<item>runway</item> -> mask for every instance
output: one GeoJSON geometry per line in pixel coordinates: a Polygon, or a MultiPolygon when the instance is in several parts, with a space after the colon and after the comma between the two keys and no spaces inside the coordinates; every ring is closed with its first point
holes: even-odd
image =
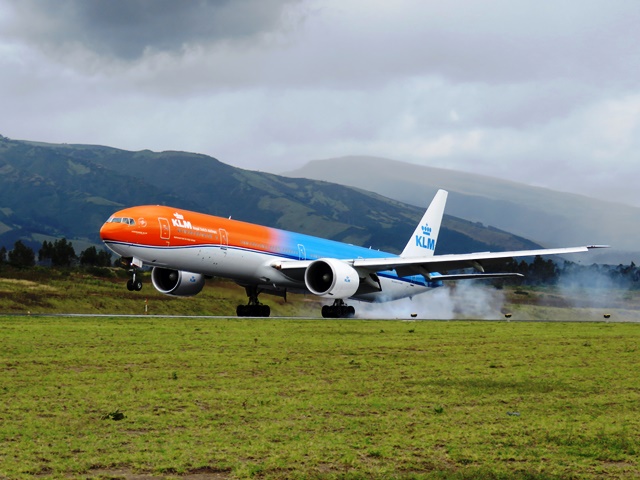
{"type": "Polygon", "coordinates": [[[411,318],[401,317],[391,318],[369,317],[341,318],[331,318],[296,316],[245,317],[216,315],[173,315],[139,314],[69,313],[0,313],[0,317],[49,318],[53,317],[68,318],[123,318],[140,319],[144,318],[151,319],[197,319],[226,320],[273,320],[318,321],[329,322],[342,321],[389,321],[412,322],[484,322],[507,323],[640,323],[640,318],[617,318],[613,316],[606,318],[562,319],[550,319],[504,318],[487,319],[467,318],[446,319],[430,318],[411,318]]]}

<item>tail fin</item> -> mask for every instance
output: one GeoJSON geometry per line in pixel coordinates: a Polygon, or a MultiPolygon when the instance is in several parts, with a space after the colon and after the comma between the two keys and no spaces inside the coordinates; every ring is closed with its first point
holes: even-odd
{"type": "Polygon", "coordinates": [[[433,256],[435,249],[447,198],[448,192],[444,190],[438,190],[434,198],[425,213],[421,221],[401,254],[401,257],[418,257],[433,256]]]}

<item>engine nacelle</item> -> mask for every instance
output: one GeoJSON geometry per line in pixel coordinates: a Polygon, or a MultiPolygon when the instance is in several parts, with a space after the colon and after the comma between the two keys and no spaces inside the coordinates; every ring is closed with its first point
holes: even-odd
{"type": "Polygon", "coordinates": [[[160,292],[164,294],[178,296],[192,296],[198,294],[203,288],[205,284],[205,280],[204,276],[200,274],[158,267],[154,267],[151,276],[152,282],[155,288],[160,292]]]}
{"type": "Polygon", "coordinates": [[[355,294],[359,287],[359,276],[357,271],[349,265],[339,260],[330,258],[325,258],[316,260],[309,265],[305,272],[305,282],[307,289],[316,295],[324,297],[330,297],[343,299],[350,297],[355,294]]]}

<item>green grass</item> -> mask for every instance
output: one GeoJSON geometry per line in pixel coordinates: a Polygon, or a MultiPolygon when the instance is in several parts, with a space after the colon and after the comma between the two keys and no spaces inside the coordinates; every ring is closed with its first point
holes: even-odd
{"type": "MultiPolygon", "coordinates": [[[[144,286],[141,292],[130,292],[125,288],[126,272],[121,269],[101,269],[102,276],[93,275],[86,271],[37,268],[26,270],[9,270],[5,265],[0,271],[0,314],[30,314],[75,313],[178,315],[234,315],[238,304],[246,304],[247,298],[244,289],[232,282],[220,279],[208,280],[204,290],[196,296],[179,298],[161,294],[152,287],[148,272],[142,276],[144,286]]],[[[498,290],[482,282],[450,283],[449,291],[455,305],[464,307],[466,303],[477,303],[479,299],[490,299],[493,311],[489,312],[488,318],[496,320],[504,318],[503,313],[511,313],[510,320],[602,321],[605,313],[610,315],[610,321],[637,321],[640,317],[640,297],[637,290],[593,290],[565,292],[553,287],[537,288],[508,287],[498,290]],[[466,290],[466,295],[456,295],[458,290],[466,290]],[[476,285],[470,291],[465,285],[476,285]]],[[[321,304],[331,302],[311,295],[290,294],[287,299],[263,294],[259,299],[271,307],[273,316],[293,316],[320,317],[321,304]]],[[[433,318],[433,308],[445,288],[419,296],[405,308],[397,309],[376,306],[374,311],[388,311],[389,315],[410,319],[410,313],[417,312],[419,318],[433,318]]],[[[467,308],[455,309],[450,315],[456,319],[477,318],[467,308]]],[[[356,305],[357,313],[367,312],[362,305],[356,305]]]]}
{"type": "MultiPolygon", "coordinates": [[[[209,280],[201,293],[193,297],[174,297],[161,294],[152,287],[149,272],[142,275],[144,287],[141,292],[129,292],[125,286],[127,278],[126,271],[119,269],[105,270],[109,275],[100,277],[81,271],[36,268],[28,270],[0,272],[0,314],[102,313],[135,315],[147,313],[157,315],[235,315],[236,305],[248,303],[244,289],[232,282],[219,279],[209,280]]],[[[280,297],[262,295],[259,300],[271,306],[274,313],[280,315],[310,315],[319,316],[320,303],[310,296],[294,295],[287,301],[280,297]]]]}
{"type": "Polygon", "coordinates": [[[205,478],[525,478],[630,478],[640,476],[640,417],[639,413],[640,328],[638,324],[482,322],[443,322],[201,319],[0,317],[0,478],[128,478],[145,473],[161,479],[190,473],[205,478]]]}

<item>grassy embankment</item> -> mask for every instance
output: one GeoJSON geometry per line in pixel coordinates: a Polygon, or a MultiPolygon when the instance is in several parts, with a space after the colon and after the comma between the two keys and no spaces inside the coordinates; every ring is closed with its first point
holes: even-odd
{"type": "Polygon", "coordinates": [[[640,325],[620,323],[418,322],[389,321],[115,318],[0,317],[0,478],[174,478],[184,474],[193,479],[262,478],[630,478],[640,476],[640,386],[640,325]]]}
{"type": "MultiPolygon", "coordinates": [[[[80,271],[70,271],[43,268],[18,271],[0,272],[0,314],[41,314],[64,313],[112,314],[197,315],[233,315],[237,305],[248,302],[244,289],[231,282],[220,280],[209,280],[201,293],[196,296],[179,298],[161,294],[153,288],[148,272],[143,275],[144,288],[139,292],[129,292],[125,286],[127,277],[125,271],[120,269],[101,270],[109,275],[98,276],[80,271]]],[[[283,315],[313,314],[317,316],[320,308],[319,304],[313,299],[297,295],[290,301],[285,302],[283,298],[263,295],[260,299],[271,306],[275,313],[283,315]]]]}
{"type": "MultiPolygon", "coordinates": [[[[143,276],[144,286],[142,292],[130,292],[125,289],[126,273],[121,269],[104,270],[101,277],[78,271],[61,271],[45,268],[9,272],[6,267],[0,271],[0,314],[50,314],[54,313],[127,314],[184,315],[233,315],[238,304],[246,303],[245,290],[231,282],[217,279],[210,280],[201,293],[194,297],[176,298],[160,294],[152,287],[148,273],[143,276]]],[[[478,302],[490,301],[492,309],[483,308],[481,317],[487,319],[504,319],[504,313],[511,313],[511,320],[602,321],[604,313],[611,315],[611,321],[638,321],[640,317],[640,296],[637,291],[599,290],[561,290],[555,287],[535,288],[506,287],[500,291],[482,282],[460,282],[464,287],[456,288],[456,284],[417,297],[410,307],[394,309],[377,306],[372,309],[356,305],[356,310],[366,316],[367,312],[386,313],[393,318],[410,318],[410,313],[416,312],[419,318],[478,318],[473,309],[455,308],[478,302]],[[438,304],[443,298],[453,306],[443,317],[438,304]],[[458,290],[464,289],[466,293],[462,296],[458,290]],[[467,285],[474,285],[470,291],[467,285]]],[[[304,316],[319,317],[322,302],[315,297],[291,294],[287,299],[266,295],[260,297],[261,301],[270,305],[274,316],[304,316]]]]}

